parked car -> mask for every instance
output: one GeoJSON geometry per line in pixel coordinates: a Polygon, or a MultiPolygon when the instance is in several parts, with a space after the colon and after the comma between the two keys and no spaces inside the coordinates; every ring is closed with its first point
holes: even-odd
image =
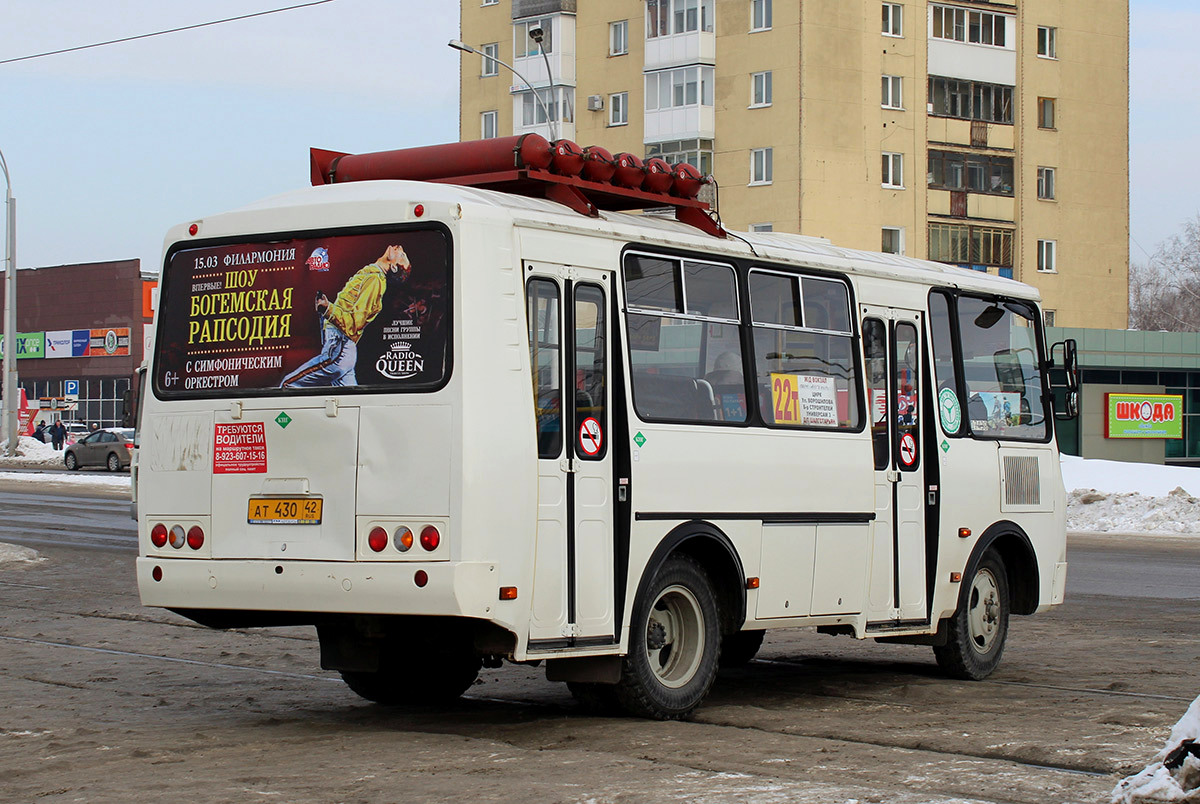
{"type": "Polygon", "coordinates": [[[114,473],[129,466],[135,431],[131,428],[112,428],[94,431],[67,447],[64,456],[64,463],[70,471],[86,466],[102,466],[114,473]]]}
{"type": "Polygon", "coordinates": [[[92,432],[85,424],[72,422],[65,423],[66,430],[65,443],[69,445],[73,444],[92,432]]]}

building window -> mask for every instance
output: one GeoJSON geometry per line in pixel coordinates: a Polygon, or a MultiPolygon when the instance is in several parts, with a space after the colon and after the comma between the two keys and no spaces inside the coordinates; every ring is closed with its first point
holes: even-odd
{"type": "Polygon", "coordinates": [[[689,164],[696,168],[704,175],[712,174],[713,152],[713,143],[711,139],[691,139],[689,140],[667,141],[650,144],[646,146],[646,158],[657,157],[662,159],[672,165],[683,163],[689,164]]]}
{"type": "Polygon", "coordinates": [[[1055,168],[1049,167],[1038,167],[1037,190],[1038,198],[1044,200],[1052,200],[1056,198],[1055,181],[1055,168]]]}
{"type": "Polygon", "coordinates": [[[928,153],[928,188],[933,189],[969,192],[1010,197],[1014,195],[1014,158],[980,154],[930,149],[928,153]]]}
{"type": "Polygon", "coordinates": [[[646,111],[652,111],[698,105],[713,106],[713,67],[689,67],[650,73],[645,76],[646,102],[646,111]]]}
{"type": "Polygon", "coordinates": [[[1013,230],[992,227],[972,226],[956,224],[930,223],[928,229],[928,259],[943,262],[967,266],[984,272],[989,265],[1011,268],[1013,264],[1012,256],[1013,230]]]}
{"type": "Polygon", "coordinates": [[[542,101],[540,104],[531,92],[522,93],[522,127],[528,127],[546,124],[546,109],[551,117],[558,122],[573,122],[573,97],[574,89],[569,87],[556,87],[536,90],[542,101]]]}
{"type": "Polygon", "coordinates": [[[497,111],[486,111],[481,114],[481,139],[489,139],[498,137],[498,115],[497,111]]]}
{"type": "Polygon", "coordinates": [[[1037,111],[1038,117],[1038,127],[1042,129],[1055,129],[1055,98],[1038,98],[1038,107],[1037,111]]]}
{"type": "Polygon", "coordinates": [[[498,62],[499,52],[498,43],[488,43],[481,46],[482,64],[481,76],[486,77],[498,75],[498,62]]]}
{"type": "Polygon", "coordinates": [[[888,3],[886,2],[882,4],[882,33],[887,36],[903,37],[903,6],[898,3],[888,3]]]}
{"type": "Polygon", "coordinates": [[[754,223],[749,226],[749,232],[759,232],[757,233],[773,232],[773,223],[754,223]]]}
{"type": "Polygon", "coordinates": [[[620,126],[628,124],[628,92],[623,92],[609,95],[609,126],[620,126]]]}
{"type": "Polygon", "coordinates": [[[772,104],[772,71],[752,73],[752,100],[751,107],[757,107],[768,106],[772,104]]]}
{"type": "Polygon", "coordinates": [[[699,31],[713,32],[714,0],[647,0],[647,38],[652,38],[699,31]]]}
{"type": "Polygon", "coordinates": [[[628,53],[628,20],[622,20],[610,23],[610,31],[609,54],[611,56],[624,55],[628,53]]]}
{"type": "Polygon", "coordinates": [[[903,109],[902,96],[902,76],[894,76],[884,75],[882,78],[882,95],[881,104],[884,108],[899,109],[903,109]]]}
{"type": "Polygon", "coordinates": [[[1038,250],[1037,257],[1037,270],[1040,272],[1056,272],[1056,241],[1052,240],[1037,240],[1037,246],[1038,250]]]}
{"type": "Polygon", "coordinates": [[[761,148],[751,150],[751,185],[771,184],[773,180],[773,148],[761,148]]]}
{"type": "Polygon", "coordinates": [[[955,7],[934,5],[932,9],[932,38],[976,44],[1004,47],[1006,43],[1006,27],[1009,16],[955,7]]]}
{"type": "Polygon", "coordinates": [[[937,76],[929,76],[929,99],[933,116],[940,116],[1005,124],[1013,124],[1012,100],[1013,87],[937,76]]]}
{"type": "Polygon", "coordinates": [[[1056,44],[1057,36],[1057,27],[1038,26],[1037,55],[1044,58],[1057,59],[1057,48],[1056,44]]]}
{"type": "Polygon", "coordinates": [[[751,31],[769,30],[772,26],[772,0],[751,0],[751,31]]]}
{"type": "Polygon", "coordinates": [[[552,39],[553,19],[548,17],[514,23],[514,58],[538,56],[543,52],[547,54],[553,53],[553,43],[552,39]],[[543,40],[540,46],[529,36],[529,32],[539,27],[543,33],[543,40]]]}
{"type": "Polygon", "coordinates": [[[1044,321],[1045,327],[1054,327],[1056,319],[1056,310],[1047,309],[1043,311],[1044,321]]]}
{"type": "Polygon", "coordinates": [[[903,189],[903,153],[883,152],[882,157],[882,187],[903,189]]]}
{"type": "Polygon", "coordinates": [[[904,229],[901,227],[883,227],[882,231],[881,252],[900,255],[905,254],[904,247],[904,229]]]}
{"type": "Polygon", "coordinates": [[[481,5],[484,6],[498,5],[500,0],[482,0],[481,5]]]}

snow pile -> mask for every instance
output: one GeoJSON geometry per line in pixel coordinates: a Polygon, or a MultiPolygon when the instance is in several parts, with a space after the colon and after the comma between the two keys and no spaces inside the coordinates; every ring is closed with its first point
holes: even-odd
{"type": "Polygon", "coordinates": [[[1200,492],[1200,469],[1080,458],[1063,455],[1061,461],[1064,484],[1068,492],[1067,529],[1078,531],[1200,535],[1200,500],[1188,491],[1200,492]]]}
{"type": "Polygon", "coordinates": [[[9,563],[34,563],[43,560],[36,550],[30,548],[4,543],[0,543],[0,566],[9,563]]]}
{"type": "Polygon", "coordinates": [[[0,471],[0,480],[26,484],[33,486],[60,483],[83,487],[123,488],[129,490],[131,486],[131,479],[129,475],[112,474],[105,472],[78,472],[74,473],[58,472],[38,472],[34,471],[16,472],[8,472],[0,471]]]}
{"type": "Polygon", "coordinates": [[[1112,804],[1160,804],[1200,802],[1200,716],[1200,697],[1198,697],[1175,726],[1163,750],[1156,755],[1155,761],[1140,772],[1121,781],[1112,792],[1112,804]]]}
{"type": "Polygon", "coordinates": [[[54,450],[50,443],[43,443],[30,436],[19,436],[16,457],[8,457],[3,455],[8,443],[7,439],[0,443],[0,455],[7,464],[33,467],[44,466],[63,466],[63,450],[54,450]]]}

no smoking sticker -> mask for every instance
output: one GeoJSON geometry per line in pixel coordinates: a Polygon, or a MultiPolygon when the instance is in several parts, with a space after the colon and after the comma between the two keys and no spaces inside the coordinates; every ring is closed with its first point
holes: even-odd
{"type": "Polygon", "coordinates": [[[899,447],[900,461],[906,467],[911,467],[915,464],[917,455],[915,440],[913,436],[909,433],[904,433],[901,438],[899,447]]]}
{"type": "Polygon", "coordinates": [[[579,443],[581,452],[586,456],[591,457],[597,456],[601,450],[603,442],[603,436],[601,426],[597,419],[590,417],[583,420],[579,429],[579,443]]]}

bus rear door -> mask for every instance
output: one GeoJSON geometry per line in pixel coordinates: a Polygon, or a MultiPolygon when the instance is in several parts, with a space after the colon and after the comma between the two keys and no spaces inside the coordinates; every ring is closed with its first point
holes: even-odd
{"type": "Polygon", "coordinates": [[[609,276],[600,271],[543,264],[527,265],[527,308],[538,437],[538,517],[530,641],[544,646],[610,643],[614,640],[613,499],[611,429],[609,276]]]}
{"type": "Polygon", "coordinates": [[[864,306],[862,331],[870,402],[875,474],[875,513],[868,620],[869,624],[927,621],[926,595],[925,487],[922,448],[921,417],[923,394],[922,379],[921,312],[864,306]]]}

